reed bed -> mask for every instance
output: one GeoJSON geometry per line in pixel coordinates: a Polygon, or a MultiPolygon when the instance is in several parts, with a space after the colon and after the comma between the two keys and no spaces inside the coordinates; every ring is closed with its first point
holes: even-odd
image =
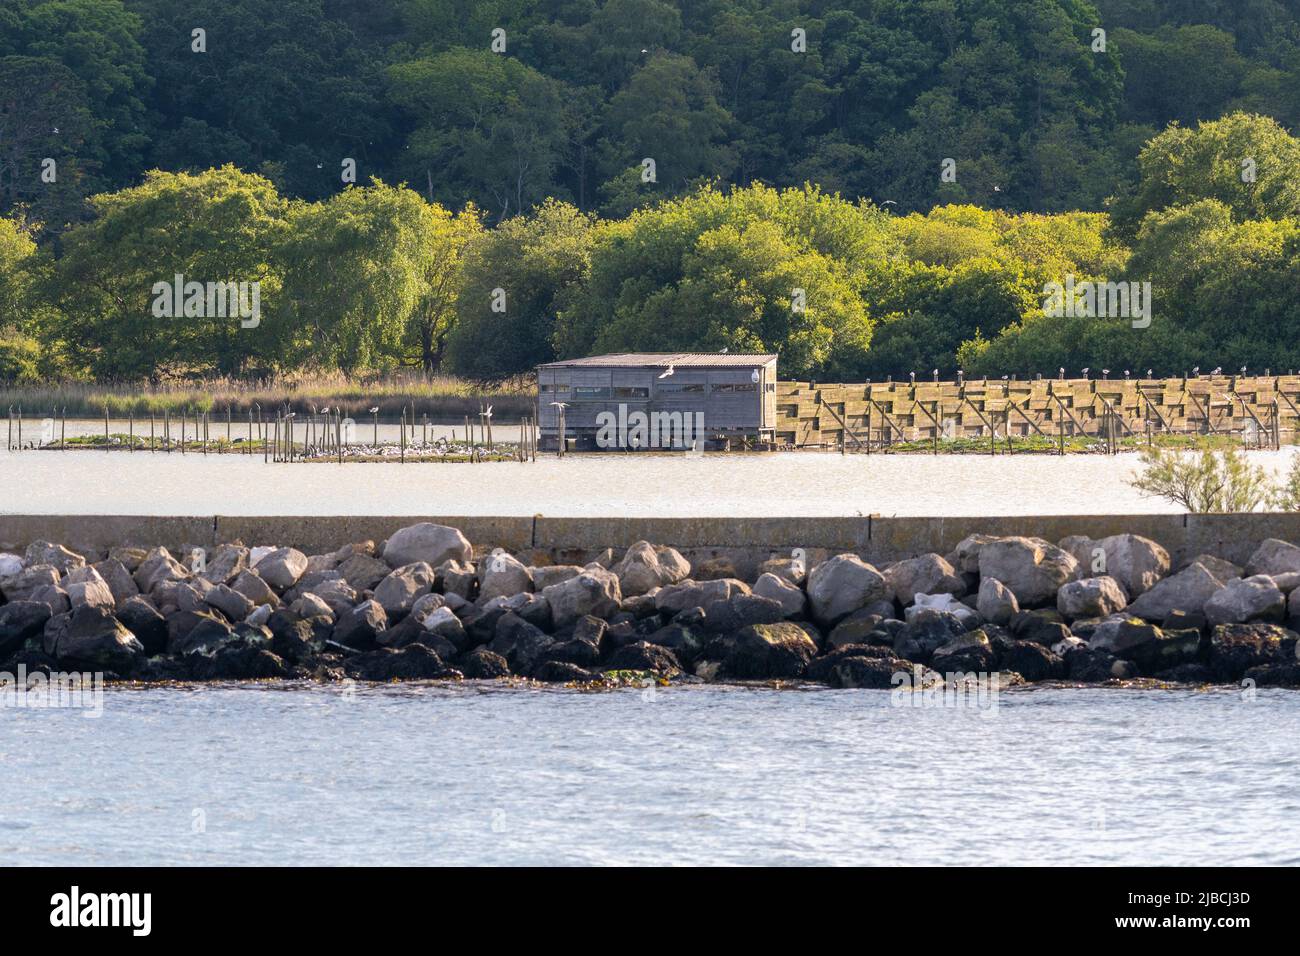
{"type": "Polygon", "coordinates": [[[21,407],[26,416],[48,415],[55,411],[73,418],[115,417],[209,413],[214,419],[229,409],[235,418],[246,416],[249,411],[283,409],[303,414],[322,408],[342,409],[344,416],[370,419],[370,408],[378,407],[381,421],[399,417],[403,409],[434,422],[459,422],[466,416],[476,417],[483,405],[492,405],[499,421],[530,414],[533,403],[533,390],[523,379],[489,387],[450,376],[393,376],[369,379],[349,377],[338,372],[305,377],[268,379],[251,381],[223,378],[163,384],[66,382],[0,387],[0,412],[21,407]]]}

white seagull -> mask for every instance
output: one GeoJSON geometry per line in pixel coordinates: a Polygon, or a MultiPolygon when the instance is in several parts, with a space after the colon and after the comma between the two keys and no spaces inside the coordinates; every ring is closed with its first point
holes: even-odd
{"type": "Polygon", "coordinates": [[[668,377],[674,374],[675,369],[674,364],[670,362],[666,370],[658,376],[659,379],[663,379],[668,377]]]}

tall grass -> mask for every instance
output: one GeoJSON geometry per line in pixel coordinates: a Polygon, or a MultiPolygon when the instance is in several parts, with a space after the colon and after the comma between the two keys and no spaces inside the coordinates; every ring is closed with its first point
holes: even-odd
{"type": "Polygon", "coordinates": [[[152,386],[147,383],[90,383],[77,381],[17,386],[0,386],[0,413],[21,407],[25,415],[66,414],[70,417],[101,417],[106,411],[113,417],[209,412],[213,417],[224,416],[228,408],[236,419],[260,408],[266,414],[283,407],[301,413],[324,408],[338,409],[359,421],[370,417],[369,409],[378,406],[381,419],[395,419],[413,406],[417,420],[428,414],[430,421],[455,421],[478,415],[481,405],[493,405],[494,417],[502,422],[531,413],[533,397],[532,385],[522,379],[495,386],[483,386],[450,376],[391,375],[380,378],[354,378],[335,372],[299,377],[283,377],[254,381],[220,378],[152,386]]]}

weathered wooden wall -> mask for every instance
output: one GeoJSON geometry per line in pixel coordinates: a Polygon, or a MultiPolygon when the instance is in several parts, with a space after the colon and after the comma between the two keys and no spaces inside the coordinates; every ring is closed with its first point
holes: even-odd
{"type": "Polygon", "coordinates": [[[910,441],[944,439],[988,437],[992,428],[999,437],[1041,434],[1049,437],[1102,434],[1108,404],[1115,412],[1117,438],[1129,433],[1144,435],[1149,425],[1154,433],[1232,433],[1249,437],[1258,431],[1266,444],[1275,423],[1283,443],[1294,440],[1300,415],[1300,376],[1202,378],[1133,380],[968,380],[964,382],[887,382],[864,384],[778,382],[776,432],[779,443],[797,446],[837,446],[843,441],[851,450],[860,442],[910,441]]]}

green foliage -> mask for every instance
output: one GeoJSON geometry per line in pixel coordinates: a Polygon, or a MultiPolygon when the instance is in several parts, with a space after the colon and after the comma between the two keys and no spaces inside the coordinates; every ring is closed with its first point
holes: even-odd
{"type": "Polygon", "coordinates": [[[428,182],[429,196],[450,202],[472,199],[502,219],[532,207],[558,191],[555,176],[569,138],[564,92],[561,85],[521,62],[483,50],[457,48],[426,58],[394,65],[389,71],[391,93],[419,122],[410,136],[406,170],[416,182],[428,182]]]}
{"type": "Polygon", "coordinates": [[[862,365],[873,326],[861,296],[866,269],[890,244],[885,219],[869,207],[858,207],[809,187],[779,191],[757,186],[725,195],[707,187],[685,198],[638,211],[621,222],[606,223],[596,234],[588,280],[559,318],[554,341],[560,356],[619,350],[780,351],[787,375],[849,376],[862,365]]]}
{"type": "Polygon", "coordinates": [[[0,215],[26,201],[56,236],[89,193],[137,184],[147,168],[194,172],[231,163],[267,176],[285,197],[318,200],[342,190],[339,162],[356,158],[362,180],[407,181],[428,199],[457,210],[472,201],[499,222],[556,197],[613,216],[640,206],[623,175],[649,154],[660,168],[655,200],[682,194],[703,180],[744,187],[757,180],[785,188],[811,180],[831,191],[912,212],[950,201],[1045,213],[1101,209],[1119,178],[1139,182],[1134,158],[1143,141],[1174,120],[1187,129],[1237,109],[1300,124],[1300,10],[1277,2],[1187,3],[1182,0],[883,0],[836,5],[813,0],[390,0],[9,0],[0,12],[0,59],[54,81],[0,84],[0,107],[36,130],[61,129],[53,144],[26,137],[0,140],[21,175],[0,168],[0,215]],[[34,165],[47,155],[71,162],[60,190],[27,195],[34,165]],[[940,183],[937,163],[945,156],[958,161],[957,182],[940,183]],[[207,31],[207,51],[196,54],[189,43],[196,26],[207,31]],[[1109,30],[1106,52],[1092,49],[1097,27],[1109,30]],[[804,52],[792,50],[795,28],[806,31],[804,52]],[[490,47],[496,29],[503,30],[504,52],[490,47]]]}
{"type": "Polygon", "coordinates": [[[1300,142],[1272,119],[1254,114],[1235,113],[1210,122],[1202,122],[1195,130],[1173,125],[1147,143],[1139,157],[1140,179],[1134,191],[1115,204],[1114,227],[1123,235],[1133,235],[1143,224],[1144,216],[1209,199],[1223,204],[1238,221],[1269,218],[1278,219],[1300,214],[1300,189],[1295,172],[1300,166],[1300,142]]]}
{"type": "Polygon", "coordinates": [[[284,332],[274,321],[263,321],[257,328],[241,328],[238,321],[212,317],[158,317],[154,313],[156,283],[171,283],[177,274],[196,282],[260,282],[263,312],[272,311],[280,279],[272,264],[273,250],[285,227],[287,204],[265,178],[227,167],[194,175],[151,172],[141,186],[91,198],[96,218],[65,233],[62,251],[42,283],[44,297],[57,312],[45,322],[44,335],[49,346],[67,355],[72,365],[104,378],[135,378],[175,368],[226,374],[274,359],[284,332]]]}
{"type": "Polygon", "coordinates": [[[550,200],[529,217],[515,217],[476,237],[467,249],[459,281],[456,308],[458,320],[449,340],[448,362],[457,374],[476,379],[494,380],[530,371],[538,364],[555,358],[551,340],[557,315],[588,273],[593,237],[592,220],[571,205],[550,200]],[[503,296],[504,312],[494,310],[498,288],[503,296]]]}
{"type": "Polygon", "coordinates": [[[30,269],[37,246],[22,222],[15,220],[0,218],[0,328],[7,324],[16,325],[23,321],[31,276],[30,269]]]}
{"type": "Polygon", "coordinates": [[[1271,501],[1274,510],[1285,512],[1300,512],[1300,454],[1292,456],[1287,472],[1276,488],[1271,501]]]}
{"type": "Polygon", "coordinates": [[[292,350],[304,350],[318,364],[350,371],[389,367],[411,361],[412,343],[418,343],[418,361],[428,372],[436,369],[453,320],[453,284],[464,244],[479,229],[477,215],[472,209],[458,217],[425,202],[416,192],[377,181],[369,188],[351,188],[323,203],[298,205],[292,210],[277,257],[284,276],[282,320],[275,325],[292,337],[292,350]]]}
{"type": "Polygon", "coordinates": [[[6,333],[0,330],[0,384],[9,385],[31,383],[39,381],[40,344],[33,338],[13,332],[6,333]]]}
{"type": "Polygon", "coordinates": [[[1274,499],[1275,493],[1263,468],[1250,462],[1240,449],[1229,449],[1217,452],[1209,450],[1189,453],[1151,447],[1141,452],[1142,470],[1128,482],[1146,495],[1161,497],[1194,513],[1231,513],[1256,511],[1274,499]]]}
{"type": "Polygon", "coordinates": [[[546,358],[614,348],[778,349],[784,374],[843,379],[957,369],[990,376],[1103,367],[1176,373],[1200,367],[1300,368],[1293,301],[1300,249],[1300,63],[1300,9],[1273,0],[1215,3],[1158,0],[876,0],[837,5],[811,0],[373,0],[8,0],[0,10],[0,215],[32,224],[42,251],[6,261],[0,224],[0,334],[18,328],[41,343],[41,366],[103,376],[230,374],[303,368],[454,367],[478,378],[515,374],[546,358]],[[151,284],[177,273],[262,281],[262,325],[156,319],[148,312],[151,284]],[[1152,282],[1153,323],[1043,315],[1043,286],[1066,278],[1152,282]],[[347,188],[339,172],[346,158],[372,186],[347,188]],[[507,289],[507,313],[486,312],[494,288],[507,289]],[[956,182],[940,182],[939,161],[956,160],[956,182]],[[57,161],[57,182],[39,178],[44,158],[57,161]],[[194,28],[206,29],[207,52],[190,49],[194,28]],[[1105,52],[1093,49],[1096,27],[1109,33],[1105,52]]]}

